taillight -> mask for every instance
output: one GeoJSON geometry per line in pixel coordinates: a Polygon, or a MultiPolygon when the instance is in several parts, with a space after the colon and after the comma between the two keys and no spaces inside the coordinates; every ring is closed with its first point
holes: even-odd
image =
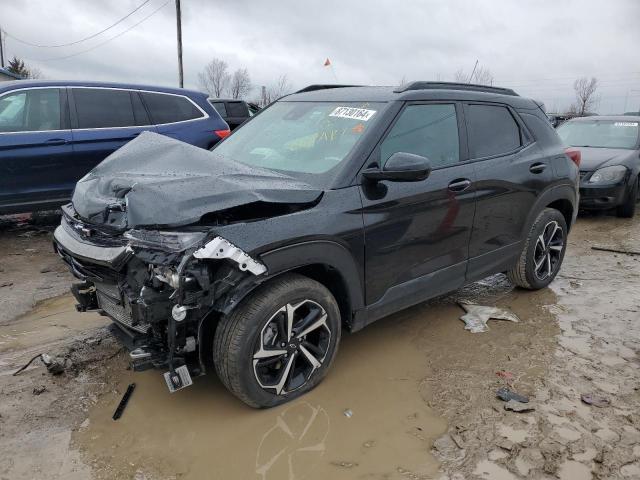
{"type": "Polygon", "coordinates": [[[579,167],[581,162],[581,153],[580,151],[576,149],[569,148],[565,150],[566,155],[575,163],[577,167],[579,167]]]}
{"type": "Polygon", "coordinates": [[[223,139],[229,136],[231,132],[230,129],[226,129],[222,130],[217,130],[213,132],[221,139],[223,139]]]}

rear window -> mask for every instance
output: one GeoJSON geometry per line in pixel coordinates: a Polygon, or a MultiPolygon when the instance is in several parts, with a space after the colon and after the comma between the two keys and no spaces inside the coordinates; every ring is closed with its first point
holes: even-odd
{"type": "Polygon", "coordinates": [[[79,88],[73,88],[73,95],[76,109],[78,128],[104,128],[125,127],[143,125],[147,123],[144,118],[137,119],[134,113],[134,107],[130,91],[126,90],[79,88]]]}
{"type": "Polygon", "coordinates": [[[170,94],[166,94],[143,92],[142,95],[150,114],[154,124],[160,124],[171,123],[200,118],[204,116],[202,112],[189,100],[185,97],[170,94]]]}
{"type": "Polygon", "coordinates": [[[221,117],[227,117],[227,110],[226,110],[224,102],[211,102],[212,105],[221,117]]]}
{"type": "Polygon", "coordinates": [[[521,144],[520,128],[508,109],[502,106],[471,104],[467,108],[468,139],[471,158],[479,158],[509,153],[517,149],[521,144]]]}
{"type": "Polygon", "coordinates": [[[230,117],[248,117],[248,110],[246,106],[243,102],[228,102],[227,105],[227,110],[230,117]]]}

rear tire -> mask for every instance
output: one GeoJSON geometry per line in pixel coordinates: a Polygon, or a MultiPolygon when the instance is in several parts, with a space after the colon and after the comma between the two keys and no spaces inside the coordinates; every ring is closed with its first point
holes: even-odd
{"type": "Polygon", "coordinates": [[[297,274],[286,274],[262,285],[253,292],[230,314],[222,318],[215,334],[213,350],[214,362],[219,378],[229,391],[248,405],[257,408],[273,407],[298,397],[311,390],[324,378],[336,355],[341,333],[341,320],[338,305],[329,290],[317,281],[297,274]]]}
{"type": "Polygon", "coordinates": [[[560,211],[550,208],[546,208],[539,215],[534,222],[526,239],[524,247],[517,264],[507,272],[507,276],[511,282],[522,288],[536,290],[544,288],[551,283],[560,269],[566,249],[567,227],[565,219],[560,211]]]}
{"type": "Polygon", "coordinates": [[[640,178],[636,178],[634,184],[631,189],[627,198],[623,204],[617,207],[616,212],[617,216],[623,218],[633,218],[635,214],[636,206],[639,199],[639,188],[640,178]]]}

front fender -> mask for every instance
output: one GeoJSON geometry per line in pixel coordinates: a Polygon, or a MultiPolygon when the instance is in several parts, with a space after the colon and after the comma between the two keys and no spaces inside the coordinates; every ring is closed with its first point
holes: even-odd
{"type": "Polygon", "coordinates": [[[360,310],[364,307],[363,274],[350,251],[344,246],[334,241],[328,240],[310,240],[281,247],[262,253],[260,259],[268,269],[265,275],[247,277],[235,287],[233,291],[218,304],[216,309],[227,314],[258,286],[267,281],[286,272],[306,266],[319,265],[330,267],[340,275],[346,288],[350,307],[353,312],[360,310]]]}

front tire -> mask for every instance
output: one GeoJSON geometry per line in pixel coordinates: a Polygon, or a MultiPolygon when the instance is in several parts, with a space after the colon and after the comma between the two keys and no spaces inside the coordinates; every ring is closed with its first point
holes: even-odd
{"type": "Polygon", "coordinates": [[[316,281],[298,274],[286,274],[262,285],[253,292],[229,315],[222,318],[215,333],[213,353],[216,370],[220,379],[230,392],[250,406],[257,408],[272,407],[289,401],[311,390],[324,378],[336,355],[341,333],[341,321],[338,305],[328,289],[316,281]]]}
{"type": "Polygon", "coordinates": [[[565,219],[560,211],[550,208],[546,208],[539,215],[533,224],[518,262],[507,274],[512,283],[522,288],[536,290],[544,288],[551,283],[560,269],[566,249],[567,227],[565,219]]]}
{"type": "Polygon", "coordinates": [[[634,182],[628,196],[623,204],[617,207],[616,212],[617,216],[623,218],[633,218],[635,214],[636,205],[639,200],[639,190],[640,178],[636,178],[634,182]]]}

